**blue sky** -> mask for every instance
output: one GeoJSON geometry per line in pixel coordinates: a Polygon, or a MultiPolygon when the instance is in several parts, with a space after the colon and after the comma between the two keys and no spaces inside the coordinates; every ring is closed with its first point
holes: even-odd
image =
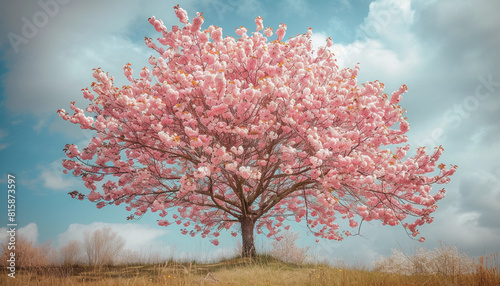
{"type": "MultiPolygon", "coordinates": [[[[182,1],[181,5],[191,17],[196,11],[203,12],[206,20],[203,27],[213,24],[223,28],[225,35],[235,36],[234,29],[242,25],[253,31],[255,17],[263,16],[265,26],[277,28],[280,22],[288,24],[287,36],[305,33],[309,27],[313,28],[313,43],[321,46],[329,35],[334,41],[333,49],[341,66],[351,67],[360,62],[359,82],[378,80],[386,84],[387,93],[404,83],[410,88],[401,105],[407,109],[411,129],[408,135],[412,150],[424,145],[430,148],[443,144],[445,151],[441,161],[459,165],[459,169],[447,186],[447,197],[441,201],[433,223],[420,229],[427,241],[422,244],[409,239],[402,228],[381,226],[376,223],[363,225],[362,237],[351,237],[342,242],[322,241],[318,244],[301,224],[293,230],[300,233],[300,246],[311,246],[310,253],[331,261],[340,260],[368,263],[380,255],[388,255],[394,247],[409,252],[420,246],[432,249],[442,242],[453,245],[473,256],[500,250],[500,88],[500,21],[495,13],[500,10],[500,1],[412,1],[408,0],[340,1],[238,1],[182,1]]],[[[156,225],[157,215],[150,212],[139,221],[127,222],[125,206],[107,207],[99,210],[92,204],[71,199],[67,192],[85,189],[77,179],[62,173],[63,148],[66,143],[84,144],[92,135],[60,119],[55,110],[68,107],[70,102],[84,103],[80,90],[89,86],[92,81],[92,68],[101,67],[115,77],[118,84],[125,83],[121,67],[129,61],[137,69],[147,65],[147,60],[152,53],[143,43],[144,36],[157,38],[155,30],[146,20],[153,15],[163,20],[167,27],[178,24],[172,7],[181,1],[117,1],[40,0],[36,1],[10,1],[2,4],[0,24],[0,83],[0,183],[5,191],[7,173],[15,174],[17,179],[17,220],[22,234],[37,242],[52,240],[55,248],[75,239],[82,239],[84,232],[108,225],[126,239],[128,249],[140,249],[151,246],[179,256],[186,254],[207,258],[232,252],[241,237],[233,238],[229,232],[221,234],[221,244],[216,248],[207,240],[182,235],[175,226],[161,227],[156,225]]],[[[0,196],[0,227],[7,226],[6,193],[0,196]]],[[[262,247],[269,245],[270,240],[258,236],[256,243],[262,247]]],[[[0,238],[5,237],[5,230],[1,229],[0,238]]]]}

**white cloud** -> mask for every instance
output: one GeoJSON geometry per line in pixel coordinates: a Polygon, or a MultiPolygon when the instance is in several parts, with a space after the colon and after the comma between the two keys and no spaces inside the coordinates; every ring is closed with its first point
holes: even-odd
{"type": "Polygon", "coordinates": [[[18,234],[19,232],[19,235],[30,241],[34,243],[37,243],[38,241],[38,228],[36,224],[34,223],[30,223],[24,227],[20,228],[18,234]]]}
{"type": "Polygon", "coordinates": [[[75,188],[81,182],[69,174],[66,175],[62,172],[64,168],[62,167],[60,162],[54,162],[47,167],[44,167],[41,171],[40,178],[42,181],[45,188],[52,190],[64,190],[70,191],[70,188],[75,188]]]}
{"type": "MultiPolygon", "coordinates": [[[[45,188],[51,190],[59,191],[61,190],[66,191],[70,191],[82,185],[81,180],[75,177],[69,171],[67,175],[62,172],[66,169],[62,165],[62,158],[59,159],[51,162],[52,163],[41,165],[37,165],[36,169],[39,171],[39,176],[35,178],[30,181],[24,181],[24,183],[29,184],[30,188],[39,189],[40,184],[45,188]]],[[[87,146],[82,144],[77,146],[82,146],[87,146]]]]}
{"type": "Polygon", "coordinates": [[[371,2],[369,8],[369,12],[363,23],[360,26],[357,33],[362,38],[374,38],[382,40],[391,46],[400,42],[403,44],[407,41],[405,33],[411,28],[414,20],[414,11],[411,9],[410,0],[380,0],[371,2]]]}
{"type": "MultiPolygon", "coordinates": [[[[21,237],[35,244],[39,243],[38,242],[38,228],[36,224],[34,223],[30,223],[26,225],[26,226],[18,228],[16,226],[15,234],[16,232],[16,239],[19,239],[21,237]]],[[[8,242],[10,237],[10,233],[6,232],[11,230],[11,227],[4,227],[0,228],[0,243],[6,243],[8,242]]]]}
{"type": "MultiPolygon", "coordinates": [[[[402,79],[406,75],[408,76],[411,72],[419,63],[419,56],[417,50],[407,51],[406,57],[401,57],[398,51],[390,48],[386,48],[381,41],[372,39],[366,39],[362,41],[356,41],[348,45],[334,44],[332,50],[338,59],[339,66],[344,67],[353,67],[360,62],[360,80],[365,81],[378,79],[385,83],[392,82],[396,84],[397,79],[402,79]]],[[[399,85],[403,83],[399,81],[399,85]]]]}
{"type": "Polygon", "coordinates": [[[493,232],[491,229],[481,226],[480,221],[481,214],[477,211],[465,211],[458,206],[452,205],[448,205],[438,209],[435,214],[436,221],[428,226],[422,227],[422,232],[428,233],[427,238],[429,243],[424,246],[436,245],[441,241],[451,245],[455,245],[460,249],[467,251],[470,256],[478,256],[482,254],[498,251],[498,242],[500,239],[500,234],[497,230],[493,232]]]}
{"type": "Polygon", "coordinates": [[[357,30],[358,39],[349,44],[334,44],[332,50],[336,56],[340,67],[352,67],[359,62],[361,67],[359,78],[361,82],[368,81],[379,80],[387,85],[388,88],[395,89],[402,84],[404,78],[410,78],[411,73],[420,65],[421,61],[420,48],[412,30],[412,26],[414,21],[414,13],[411,9],[410,5],[410,1],[383,0],[371,2],[369,9],[369,13],[357,30]]]}
{"type": "MultiPolygon", "coordinates": [[[[361,81],[367,81],[380,80],[385,83],[390,82],[395,82],[407,75],[408,77],[412,69],[419,65],[420,57],[416,48],[412,51],[407,49],[405,57],[401,57],[400,51],[392,48],[387,48],[381,40],[377,39],[366,38],[349,44],[335,44],[331,47],[331,51],[335,54],[339,67],[344,68],[352,68],[359,63],[361,67],[360,76],[361,81]]],[[[323,32],[314,32],[311,39],[316,50],[319,46],[324,46],[327,35],[323,32]]],[[[399,85],[404,83],[400,81],[399,85]]]]}
{"type": "Polygon", "coordinates": [[[82,243],[86,232],[91,233],[99,229],[109,228],[119,236],[123,238],[126,241],[125,248],[133,251],[143,251],[149,247],[152,248],[156,247],[159,250],[169,250],[158,239],[169,233],[169,231],[159,228],[131,223],[122,224],[116,223],[93,222],[93,223],[87,225],[75,223],[70,225],[66,231],[58,236],[57,241],[58,246],[61,247],[72,241],[78,241],[82,243]]]}

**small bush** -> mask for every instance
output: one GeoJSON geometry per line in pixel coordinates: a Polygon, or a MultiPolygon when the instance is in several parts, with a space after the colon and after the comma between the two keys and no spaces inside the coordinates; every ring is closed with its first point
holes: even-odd
{"type": "Polygon", "coordinates": [[[125,240],[120,236],[119,236],[109,228],[104,228],[96,230],[92,233],[88,233],[88,232],[84,234],[84,246],[86,254],[87,254],[88,262],[91,265],[97,266],[110,265],[114,264],[122,251],[125,244],[125,240]]]}
{"type": "Polygon", "coordinates": [[[82,245],[80,242],[76,241],[70,241],[70,242],[59,250],[60,260],[61,264],[66,266],[82,264],[83,262],[83,256],[82,245]]]}
{"type": "MultiPolygon", "coordinates": [[[[21,268],[27,268],[46,267],[54,264],[55,260],[55,251],[51,247],[50,242],[45,243],[41,245],[35,243],[28,240],[21,236],[16,239],[15,249],[16,267],[21,268]]],[[[8,248],[8,244],[2,244],[2,255],[1,260],[2,266],[6,266],[7,260],[11,252],[8,248]]]]}
{"type": "Polygon", "coordinates": [[[279,241],[275,241],[271,242],[271,248],[270,254],[274,257],[282,261],[287,263],[300,264],[304,263],[307,257],[307,253],[310,247],[302,248],[298,247],[295,243],[299,237],[298,233],[287,231],[282,235],[282,239],[279,241]]]}
{"type": "Polygon", "coordinates": [[[392,255],[387,258],[383,256],[374,262],[374,270],[389,273],[410,275],[415,274],[430,274],[453,275],[474,273],[475,271],[474,261],[464,253],[460,253],[455,246],[451,246],[441,245],[440,247],[433,250],[427,250],[422,248],[417,250],[413,256],[406,255],[400,250],[393,249],[392,255]]]}

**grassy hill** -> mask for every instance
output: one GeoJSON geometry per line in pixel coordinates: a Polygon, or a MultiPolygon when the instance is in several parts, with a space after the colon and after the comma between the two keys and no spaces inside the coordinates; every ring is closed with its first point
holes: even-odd
{"type": "Polygon", "coordinates": [[[3,270],[0,277],[0,285],[94,285],[98,286],[113,285],[236,285],[361,285],[500,285],[500,277],[497,270],[478,267],[474,273],[449,275],[431,274],[417,274],[411,275],[393,274],[357,268],[339,268],[321,264],[304,264],[300,265],[283,262],[268,255],[260,255],[253,261],[240,258],[227,259],[212,263],[181,262],[169,261],[161,264],[145,265],[125,265],[96,267],[86,266],[63,266],[42,267],[18,270],[15,280],[7,276],[7,272],[3,270]]]}

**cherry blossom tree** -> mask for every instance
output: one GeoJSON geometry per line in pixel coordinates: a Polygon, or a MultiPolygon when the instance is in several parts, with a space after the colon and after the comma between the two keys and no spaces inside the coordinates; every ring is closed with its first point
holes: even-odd
{"type": "Polygon", "coordinates": [[[419,236],[418,227],[433,220],[431,215],[437,208],[436,203],[445,196],[445,189],[433,193],[431,185],[448,183],[457,166],[437,165],[444,148],[440,147],[429,153],[422,147],[413,156],[407,155],[410,147],[404,144],[410,127],[399,104],[407,88],[404,84],[390,95],[384,94],[384,85],[377,81],[357,84],[358,68],[339,68],[331,51],[332,39],[326,39],[326,45],[314,51],[311,42],[312,31],[284,40],[287,25],[280,24],[273,41],[273,28],[264,28],[261,16],[255,19],[256,31],[249,34],[245,27],[235,29],[239,38],[223,37],[223,29],[213,25],[202,31],[203,17],[199,12],[190,22],[185,10],[176,5],[175,12],[182,25],[167,29],[161,20],[151,17],[149,21],[161,35],[157,42],[150,38],[144,40],[159,56],[148,59],[153,69],[143,68],[136,79],[130,64],[124,65],[124,73],[130,84],[116,88],[113,78],[99,68],[92,73],[96,81],[91,84],[91,90],[83,88],[83,97],[90,102],[84,110],[70,103],[72,115],[62,109],[57,112],[64,119],[96,133],[87,146],[81,150],[74,144],[67,144],[64,150],[68,158],[63,161],[64,170],[82,179],[90,192],[86,194],[74,191],[69,194],[82,200],[86,198],[98,206],[125,204],[131,219],[149,211],[160,213],[159,225],[182,224],[182,233],[210,238],[216,246],[220,230],[227,229],[236,237],[235,225],[241,227],[243,256],[255,256],[254,232],[278,239],[282,228],[289,229],[287,217],[304,223],[317,238],[340,240],[353,234],[348,230],[342,230],[336,219],[346,219],[357,235],[363,221],[379,220],[385,225],[402,225],[409,235],[419,236]]]}

